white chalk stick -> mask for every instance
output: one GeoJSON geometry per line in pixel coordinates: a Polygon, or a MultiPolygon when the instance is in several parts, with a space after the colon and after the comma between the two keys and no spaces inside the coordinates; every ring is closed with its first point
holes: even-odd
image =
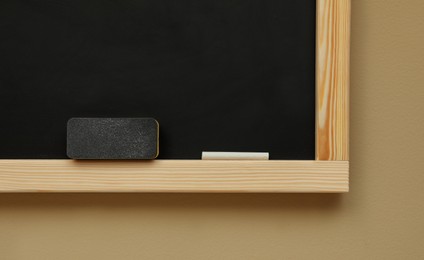
{"type": "Polygon", "coordinates": [[[268,160],[269,158],[269,153],[261,152],[202,152],[202,160],[268,160]]]}

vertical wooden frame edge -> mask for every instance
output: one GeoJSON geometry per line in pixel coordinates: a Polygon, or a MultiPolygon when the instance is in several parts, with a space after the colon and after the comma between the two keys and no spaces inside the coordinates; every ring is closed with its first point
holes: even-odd
{"type": "Polygon", "coordinates": [[[317,17],[316,34],[316,160],[349,160],[349,73],[350,51],[350,30],[351,8],[351,0],[316,0],[317,17]]]}

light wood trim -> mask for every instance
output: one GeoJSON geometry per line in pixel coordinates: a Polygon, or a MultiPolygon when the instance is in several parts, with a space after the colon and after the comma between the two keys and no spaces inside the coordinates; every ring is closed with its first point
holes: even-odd
{"type": "Polygon", "coordinates": [[[317,26],[316,81],[317,110],[316,119],[316,160],[349,160],[349,71],[350,49],[350,22],[351,4],[350,0],[317,0],[317,26]]]}
{"type": "Polygon", "coordinates": [[[0,192],[348,192],[348,172],[349,164],[345,161],[219,161],[185,160],[156,160],[148,162],[136,161],[85,161],[63,160],[0,160],[0,192]]]}

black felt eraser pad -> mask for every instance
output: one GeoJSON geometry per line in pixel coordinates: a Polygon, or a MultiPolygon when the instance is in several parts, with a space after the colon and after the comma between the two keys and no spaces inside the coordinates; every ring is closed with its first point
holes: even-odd
{"type": "Polygon", "coordinates": [[[159,124],[155,119],[151,118],[71,118],[67,124],[67,156],[73,159],[155,159],[158,155],[158,150],[159,124]]]}

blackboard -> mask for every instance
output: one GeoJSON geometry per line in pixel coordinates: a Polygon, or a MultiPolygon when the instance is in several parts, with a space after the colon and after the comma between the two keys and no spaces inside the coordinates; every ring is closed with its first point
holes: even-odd
{"type": "Polygon", "coordinates": [[[83,0],[78,1],[62,0],[1,0],[0,5],[0,158],[66,158],[66,121],[72,117],[155,117],[160,123],[160,159],[199,159],[202,151],[269,151],[271,159],[315,159],[315,0],[181,0],[123,0],[117,1],[83,0]]]}

